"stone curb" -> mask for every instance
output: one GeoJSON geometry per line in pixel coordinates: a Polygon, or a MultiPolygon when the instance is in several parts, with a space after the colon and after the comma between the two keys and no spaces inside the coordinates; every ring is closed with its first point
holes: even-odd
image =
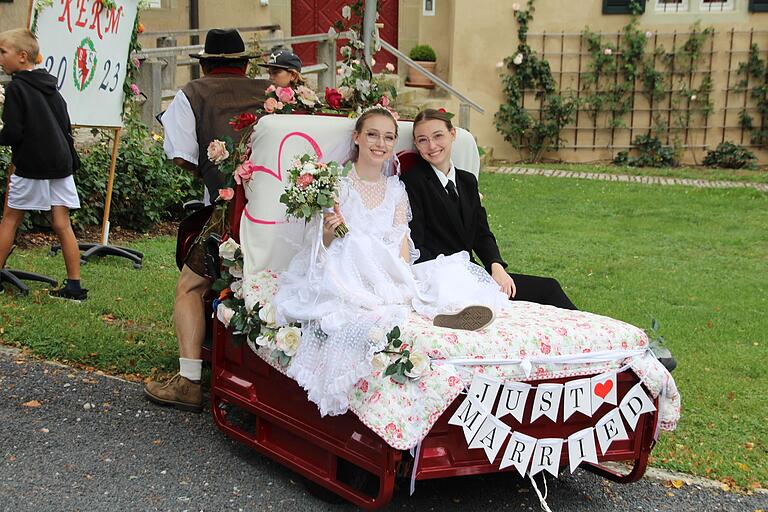
{"type": "Polygon", "coordinates": [[[564,178],[571,178],[646,184],[655,185],[667,185],[690,186],[700,188],[716,188],[720,189],[733,188],[751,188],[763,192],[768,192],[768,184],[733,181],[662,177],[656,176],[636,176],[602,173],[593,173],[551,169],[544,169],[520,167],[487,167],[483,171],[499,174],[529,175],[564,178]]]}

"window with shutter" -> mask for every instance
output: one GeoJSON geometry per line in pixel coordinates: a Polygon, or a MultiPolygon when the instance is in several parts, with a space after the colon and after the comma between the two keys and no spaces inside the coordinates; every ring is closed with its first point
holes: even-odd
{"type": "Polygon", "coordinates": [[[750,0],[749,4],[749,8],[750,12],[768,12],[768,0],[750,0]]]}
{"type": "Polygon", "coordinates": [[[636,2],[640,9],[641,13],[645,11],[645,6],[646,0],[603,0],[603,14],[632,14],[632,4],[636,2]]]}

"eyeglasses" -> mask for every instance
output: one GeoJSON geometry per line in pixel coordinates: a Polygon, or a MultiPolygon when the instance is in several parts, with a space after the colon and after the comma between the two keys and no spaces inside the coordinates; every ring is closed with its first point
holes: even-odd
{"type": "Polygon", "coordinates": [[[435,133],[432,137],[424,136],[420,136],[416,137],[415,142],[416,147],[425,147],[429,146],[431,141],[437,145],[443,144],[447,139],[448,133],[443,131],[435,133]]]}
{"type": "Polygon", "coordinates": [[[366,131],[365,135],[366,139],[369,144],[375,144],[382,140],[385,146],[393,146],[395,143],[397,138],[395,134],[389,133],[380,134],[378,131],[366,131]]]}

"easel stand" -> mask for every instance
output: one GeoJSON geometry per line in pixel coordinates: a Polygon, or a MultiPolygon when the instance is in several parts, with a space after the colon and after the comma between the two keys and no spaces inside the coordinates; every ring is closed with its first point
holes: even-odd
{"type": "Polygon", "coordinates": [[[21,280],[27,280],[31,281],[48,283],[51,287],[55,287],[59,284],[57,281],[49,277],[34,273],[18,270],[4,268],[0,270],[0,288],[5,283],[7,283],[18,289],[21,295],[27,295],[29,292],[29,287],[21,280]]]}
{"type": "MultiPolygon", "coordinates": [[[[132,261],[134,268],[138,269],[142,268],[143,253],[133,249],[116,246],[108,245],[109,227],[109,218],[116,165],[117,155],[119,148],[121,133],[121,128],[114,128],[114,137],[105,203],[100,244],[94,243],[82,243],[78,244],[80,250],[85,252],[81,256],[81,265],[86,263],[94,256],[102,257],[110,255],[126,258],[132,261]]],[[[55,255],[61,248],[59,244],[51,246],[51,255],[55,255]]]]}

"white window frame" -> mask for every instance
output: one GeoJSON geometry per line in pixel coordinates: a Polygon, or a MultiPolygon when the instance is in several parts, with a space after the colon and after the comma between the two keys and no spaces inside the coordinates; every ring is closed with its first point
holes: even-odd
{"type": "Polygon", "coordinates": [[[669,3],[662,0],[655,0],[655,11],[665,13],[672,13],[689,12],[689,4],[688,0],[683,0],[679,3],[669,2],[669,3]]]}
{"type": "Polygon", "coordinates": [[[712,1],[700,0],[700,11],[708,13],[711,12],[733,12],[735,0],[714,0],[712,1]]]}

